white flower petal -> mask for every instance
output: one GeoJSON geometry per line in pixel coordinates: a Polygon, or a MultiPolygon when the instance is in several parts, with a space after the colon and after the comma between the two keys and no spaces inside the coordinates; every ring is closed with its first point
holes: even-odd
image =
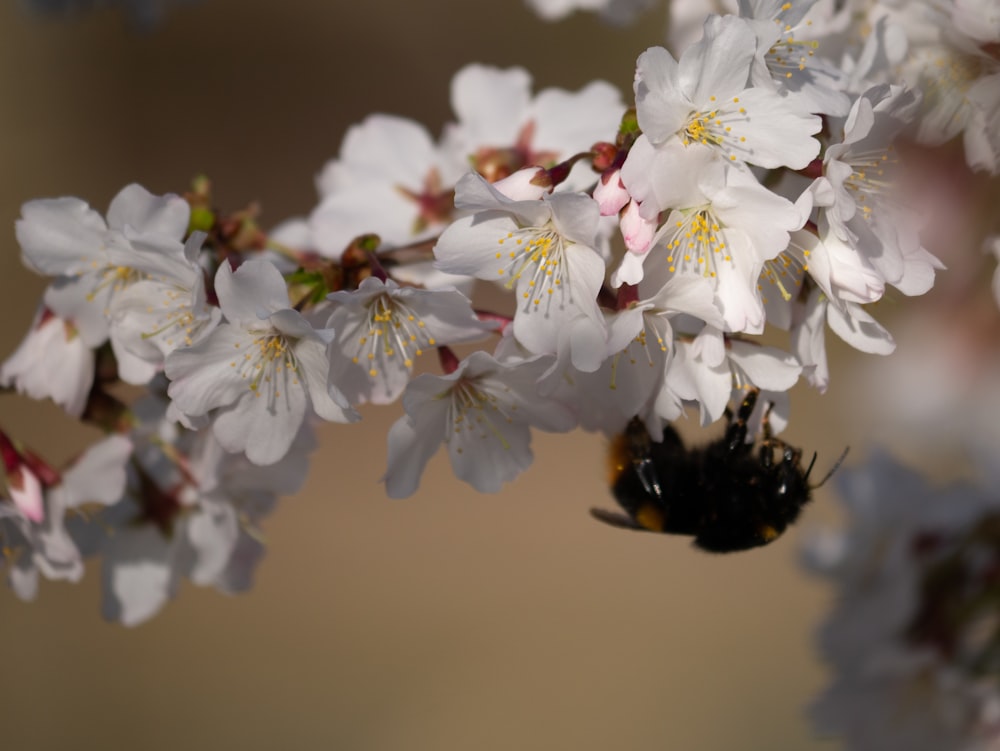
{"type": "Polygon", "coordinates": [[[138,184],[131,184],[122,189],[113,199],[107,213],[108,224],[112,229],[123,230],[129,226],[138,233],[157,235],[179,240],[187,233],[190,211],[190,206],[182,197],[170,194],[159,196],[154,195],[138,184]]]}
{"type": "Polygon", "coordinates": [[[219,268],[215,278],[215,288],[223,313],[230,322],[248,325],[259,322],[262,314],[266,316],[276,311],[289,307],[287,288],[280,272],[270,262],[262,260],[249,260],[241,264],[234,272],[228,263],[223,263],[219,268]]]}
{"type": "Polygon", "coordinates": [[[26,265],[39,273],[51,276],[64,274],[73,275],[91,270],[93,262],[103,263],[104,244],[107,228],[104,219],[84,202],[76,198],[39,199],[26,203],[22,208],[22,217],[15,225],[17,239],[22,249],[22,258],[26,265]]]}
{"type": "Polygon", "coordinates": [[[229,404],[241,397],[249,388],[247,381],[241,375],[241,367],[245,359],[249,358],[255,346],[253,338],[245,332],[230,324],[221,324],[208,338],[191,347],[176,350],[167,357],[165,364],[165,373],[171,381],[168,391],[169,396],[184,413],[191,416],[203,415],[212,409],[229,404]]]}
{"type": "Polygon", "coordinates": [[[447,402],[443,401],[426,403],[417,411],[401,418],[391,427],[388,436],[388,466],[384,479],[387,494],[393,498],[403,498],[412,495],[418,488],[423,471],[428,461],[436,453],[445,437],[447,402]]]}
{"type": "Polygon", "coordinates": [[[293,375],[284,369],[277,369],[277,378],[253,393],[246,394],[233,405],[220,410],[213,424],[215,436],[226,450],[232,452],[245,452],[250,461],[258,465],[268,465],[277,462],[287,454],[305,417],[307,402],[306,392],[303,386],[292,384],[293,375]]]}

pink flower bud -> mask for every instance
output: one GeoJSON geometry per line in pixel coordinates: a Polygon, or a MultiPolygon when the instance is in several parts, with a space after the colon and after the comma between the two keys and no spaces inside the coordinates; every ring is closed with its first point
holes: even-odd
{"type": "Polygon", "coordinates": [[[41,484],[36,475],[29,470],[26,466],[22,465],[16,471],[8,473],[7,478],[8,488],[11,498],[18,509],[26,518],[35,523],[41,523],[44,519],[43,493],[41,484]]]}
{"type": "Polygon", "coordinates": [[[622,213],[620,221],[620,227],[626,247],[632,253],[641,255],[648,250],[656,231],[656,221],[644,219],[640,214],[639,205],[636,201],[632,199],[622,213]]]}
{"type": "Polygon", "coordinates": [[[599,203],[601,216],[609,216],[617,214],[630,200],[630,196],[621,181],[619,168],[603,174],[593,192],[593,199],[599,203]]]}

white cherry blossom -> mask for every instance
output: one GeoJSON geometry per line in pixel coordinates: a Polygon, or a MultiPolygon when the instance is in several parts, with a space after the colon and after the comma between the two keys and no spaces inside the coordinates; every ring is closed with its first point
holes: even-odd
{"type": "MultiPolygon", "coordinates": [[[[186,201],[176,195],[155,196],[139,185],[133,183],[120,191],[112,201],[105,219],[78,199],[67,198],[32,201],[22,206],[22,217],[15,226],[25,263],[40,273],[59,276],[55,286],[76,299],[86,298],[92,319],[105,321],[102,339],[108,335],[107,323],[114,298],[134,283],[162,273],[181,273],[176,269],[191,266],[181,241],[187,231],[190,209],[186,201]]],[[[116,337],[112,342],[121,379],[134,384],[148,384],[158,366],[122,348],[116,337]]]]}
{"type": "Polygon", "coordinates": [[[816,53],[819,43],[812,38],[812,21],[806,16],[817,0],[797,0],[791,3],[784,0],[740,0],[740,16],[754,20],[751,26],[758,36],[758,53],[750,76],[754,85],[773,89],[788,99],[792,106],[802,112],[842,116],[847,114],[852,102],[845,92],[848,77],[841,68],[816,53]]]}
{"type": "MultiPolygon", "coordinates": [[[[110,336],[118,351],[124,350],[159,368],[166,356],[179,347],[191,346],[208,334],[221,320],[221,311],[207,302],[204,275],[198,263],[198,254],[204,237],[203,233],[193,233],[184,245],[184,260],[165,264],[159,269],[150,269],[146,278],[132,284],[114,297],[110,309],[110,336]]],[[[133,261],[138,269],[143,270],[143,260],[142,256],[133,261]]]]}
{"type": "Polygon", "coordinates": [[[426,290],[400,286],[391,280],[384,282],[373,276],[363,281],[357,290],[331,293],[329,299],[335,307],[328,324],[337,332],[330,378],[351,404],[370,402],[384,404],[392,402],[401,394],[413,371],[416,358],[438,346],[480,340],[495,328],[494,324],[479,322],[467,297],[456,290],[426,290]]]}
{"type": "Polygon", "coordinates": [[[782,166],[801,169],[817,156],[821,144],[812,136],[822,128],[818,117],[793,110],[785,99],[773,90],[747,85],[757,50],[757,39],[748,21],[734,16],[716,17],[706,19],[704,38],[686,50],[678,61],[662,47],[650,48],[638,57],[635,84],[637,118],[644,136],[656,149],[675,140],[683,144],[701,144],[716,150],[727,160],[772,168],[782,166]]]}
{"type": "Polygon", "coordinates": [[[980,44],[1000,43],[1000,6],[993,0],[954,0],[950,7],[951,19],[956,29],[980,44]]]}
{"type": "Polygon", "coordinates": [[[673,0],[668,4],[667,47],[677,56],[702,37],[704,24],[706,17],[713,14],[717,15],[738,14],[738,0],[673,0]]]}
{"type": "Polygon", "coordinates": [[[619,432],[634,415],[647,421],[651,434],[662,435],[663,421],[654,408],[666,386],[665,377],[676,347],[673,319],[679,316],[695,317],[719,328],[724,323],[715,305],[712,285],[704,278],[692,276],[672,277],[660,288],[646,280],[638,286],[639,300],[608,316],[608,356],[597,371],[590,373],[574,372],[566,376],[575,386],[572,403],[578,405],[581,426],[588,430],[600,430],[608,434],[619,432]]]}
{"type": "Polygon", "coordinates": [[[443,442],[446,446],[455,476],[482,492],[498,492],[504,482],[512,480],[531,464],[530,431],[532,427],[563,433],[576,425],[576,419],[571,410],[556,400],[538,394],[537,381],[550,364],[545,356],[505,364],[478,350],[461,362],[453,373],[446,375],[421,374],[410,382],[402,399],[406,415],[393,425],[388,436],[388,467],[384,479],[387,493],[394,498],[410,496],[416,491],[425,465],[443,442]]]}
{"type": "Polygon", "coordinates": [[[859,267],[869,268],[881,279],[909,295],[923,294],[931,287],[936,269],[942,268],[940,262],[920,245],[918,218],[897,200],[900,187],[895,178],[895,153],[891,142],[912,118],[919,100],[913,91],[881,84],[872,88],[856,100],[844,124],[842,141],[829,146],[824,157],[824,179],[832,188],[830,204],[820,215],[820,234],[831,253],[831,284],[854,292],[856,302],[870,302],[882,294],[879,283],[862,282],[876,294],[866,299],[857,284],[859,267]],[[837,239],[827,240],[829,233],[837,239]]]}
{"type": "MultiPolygon", "coordinates": [[[[761,345],[756,342],[737,340],[726,341],[718,328],[706,326],[692,341],[678,341],[674,357],[666,374],[666,387],[662,392],[656,411],[666,419],[674,419],[679,413],[678,404],[682,401],[693,401],[699,405],[702,425],[708,425],[721,417],[735,390],[742,392],[752,388],[759,388],[764,391],[783,392],[791,388],[798,380],[803,368],[793,355],[774,347],[761,345]]],[[[776,419],[773,426],[777,429],[781,423],[776,419]]]]}
{"type": "Polygon", "coordinates": [[[73,322],[57,316],[43,305],[36,314],[31,328],[17,349],[0,366],[0,386],[14,386],[18,391],[35,399],[49,398],[77,418],[83,414],[89,392],[93,383],[95,358],[93,350],[83,338],[73,322]]]}
{"type": "Polygon", "coordinates": [[[214,434],[228,451],[245,453],[254,464],[273,464],[286,454],[309,410],[326,420],[348,422],[359,419],[342,394],[328,383],[330,361],[328,351],[334,335],[331,329],[314,329],[300,313],[290,307],[286,286],[279,272],[268,261],[252,260],[244,262],[234,273],[228,264],[223,264],[216,275],[215,288],[226,321],[198,344],[174,351],[166,360],[166,374],[171,381],[168,392],[176,407],[187,416],[196,417],[212,413],[214,434]]]}
{"type": "Polygon", "coordinates": [[[527,4],[542,18],[549,21],[561,20],[575,11],[582,11],[599,12],[602,18],[609,22],[622,25],[632,22],[636,16],[656,4],[656,0],[526,0],[527,4]]]}
{"type": "Polygon", "coordinates": [[[973,37],[952,25],[953,19],[961,21],[966,30],[971,19],[977,17],[985,21],[989,13],[975,10],[968,4],[953,16],[947,12],[949,4],[927,3],[918,3],[916,11],[896,14],[896,19],[905,29],[909,43],[908,53],[902,65],[901,79],[906,85],[924,92],[916,136],[921,143],[940,145],[961,134],[967,163],[974,169],[997,174],[1000,168],[1000,64],[990,48],[996,41],[979,41],[978,36],[992,37],[994,33],[987,20],[973,37]]]}
{"type": "Polygon", "coordinates": [[[337,259],[356,237],[370,233],[378,233],[383,247],[390,248],[409,244],[437,235],[450,219],[453,185],[468,168],[448,160],[422,125],[404,118],[375,114],[349,129],[341,145],[339,157],[326,165],[317,182],[322,199],[308,219],[314,246],[325,256],[337,259]]]}
{"type": "Polygon", "coordinates": [[[757,283],[765,262],[775,257],[788,246],[790,232],[803,224],[801,215],[790,202],[765,188],[747,171],[730,165],[711,150],[701,145],[685,146],[676,141],[657,150],[639,139],[623,169],[623,178],[633,195],[642,202],[642,211],[652,216],[664,209],[672,209],[651,244],[651,249],[641,256],[644,274],[652,274],[661,283],[669,276],[695,274],[708,278],[715,288],[717,304],[730,330],[760,333],[764,324],[764,308],[757,289],[757,283]]]}
{"type": "Polygon", "coordinates": [[[825,336],[827,327],[854,348],[867,353],[883,355],[891,354],[895,349],[895,342],[891,334],[857,303],[832,301],[819,287],[813,289],[805,301],[796,305],[795,319],[791,326],[791,349],[803,366],[803,375],[809,383],[823,393],[829,384],[829,374],[825,344],[825,336]]]}
{"type": "Polygon", "coordinates": [[[241,592],[250,586],[254,568],[265,553],[257,523],[274,508],[280,495],[298,492],[307,474],[307,455],[316,445],[308,424],[303,425],[283,459],[266,467],[255,466],[244,456],[227,452],[209,431],[189,432],[164,420],[165,405],[157,400],[146,400],[138,406],[141,417],[133,436],[137,449],[137,461],[131,472],[124,498],[91,521],[80,535],[91,551],[102,555],[103,614],[106,618],[133,627],[156,615],[176,593],[185,577],[197,586],[211,586],[226,592],[241,592]]]}
{"type": "MultiPolygon", "coordinates": [[[[509,175],[524,166],[550,167],[578,153],[589,151],[595,142],[613,140],[625,107],[617,88],[604,81],[594,81],[576,93],[549,87],[532,97],[530,73],[521,68],[502,69],[475,64],[465,67],[454,76],[451,85],[451,103],[458,122],[446,124],[441,146],[450,153],[457,164],[467,169],[470,161],[491,182],[509,175]]],[[[593,184],[595,176],[586,164],[580,163],[573,167],[563,186],[568,190],[581,190],[593,184]]]]}
{"type": "MultiPolygon", "coordinates": [[[[434,250],[438,268],[448,272],[501,282],[516,292],[517,307],[513,323],[514,336],[533,354],[554,354],[572,343],[563,336],[569,323],[587,330],[578,332],[589,341],[605,341],[604,321],[597,304],[597,296],[604,279],[604,261],[596,248],[599,244],[599,206],[587,195],[568,193],[547,194],[540,200],[512,201],[479,176],[471,173],[461,180],[456,190],[456,206],[465,213],[442,234],[434,250]]],[[[596,370],[604,356],[603,346],[593,347],[574,347],[570,354],[574,367],[581,370],[596,370]]]]}

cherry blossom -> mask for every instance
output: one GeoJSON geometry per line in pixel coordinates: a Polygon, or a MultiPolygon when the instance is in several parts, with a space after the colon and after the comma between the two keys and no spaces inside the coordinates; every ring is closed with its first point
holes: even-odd
{"type": "Polygon", "coordinates": [[[36,399],[50,398],[73,416],[78,417],[84,413],[87,397],[93,382],[95,360],[92,346],[88,344],[73,321],[59,317],[43,305],[37,312],[31,328],[18,348],[0,366],[0,386],[14,385],[18,391],[36,399]]]}
{"type": "Polygon", "coordinates": [[[654,147],[660,148],[676,140],[683,144],[702,144],[716,150],[727,159],[766,167],[786,166],[796,169],[804,167],[818,154],[820,143],[812,136],[822,128],[819,118],[792,110],[785,99],[772,90],[747,85],[757,48],[757,39],[748,21],[734,16],[714,17],[706,19],[704,38],[685,50],[678,62],[662,47],[651,48],[638,57],[635,84],[637,117],[644,136],[654,147]]]}
{"type": "Polygon", "coordinates": [[[654,215],[664,209],[672,209],[651,243],[651,249],[641,257],[645,273],[654,273],[658,279],[675,274],[696,274],[710,279],[716,291],[717,303],[730,330],[760,333],[764,324],[764,308],[757,291],[757,282],[766,261],[775,257],[788,246],[789,232],[801,226],[801,216],[791,203],[760,185],[753,175],[722,160],[710,149],[699,145],[685,146],[676,141],[658,150],[638,141],[623,169],[623,178],[631,193],[642,202],[642,212],[654,215]]]}
{"type": "Polygon", "coordinates": [[[527,4],[542,18],[549,21],[560,20],[574,11],[598,11],[605,20],[617,24],[625,24],[631,22],[639,14],[655,4],[655,0],[527,0],[527,4]]]}
{"type": "Polygon", "coordinates": [[[213,413],[213,432],[227,451],[244,452],[254,464],[271,464],[285,456],[309,409],[323,419],[346,423],[359,418],[337,388],[327,384],[330,366],[328,350],[335,333],[330,329],[314,329],[301,314],[289,307],[287,289],[279,272],[267,261],[250,260],[233,272],[227,264],[220,267],[214,283],[225,321],[199,344],[174,351],[166,360],[166,372],[171,381],[168,393],[176,406],[186,416],[195,417],[213,413]]]}
{"type": "Polygon", "coordinates": [[[996,174],[1000,169],[1000,137],[997,126],[1000,122],[1000,65],[990,48],[995,42],[995,25],[988,22],[989,9],[976,10],[968,3],[948,14],[948,6],[926,2],[918,4],[917,12],[897,13],[896,19],[904,28],[910,44],[902,68],[902,80],[909,86],[924,92],[916,136],[919,142],[938,145],[961,134],[967,163],[974,169],[996,174]],[[967,34],[969,23],[975,17],[983,21],[974,37],[967,34]],[[962,27],[956,28],[952,21],[958,21],[962,27]]]}
{"type": "Polygon", "coordinates": [[[750,75],[754,85],[772,88],[788,99],[791,105],[803,112],[842,116],[847,114],[851,102],[846,93],[847,75],[840,67],[816,53],[819,43],[810,38],[814,25],[806,17],[817,0],[800,0],[790,3],[783,0],[740,0],[740,16],[755,20],[751,27],[758,36],[758,53],[750,75]]]}
{"type": "Polygon", "coordinates": [[[26,514],[0,499],[0,537],[9,569],[8,578],[16,594],[24,600],[36,597],[39,573],[50,580],[78,581],[84,574],[83,557],[66,524],[67,513],[77,513],[86,506],[113,504],[121,498],[126,481],[125,464],[132,452],[132,443],[122,436],[111,436],[91,446],[63,472],[56,483],[44,489],[43,511],[40,515],[26,514]]]}
{"type": "Polygon", "coordinates": [[[315,248],[328,257],[337,258],[355,237],[376,231],[384,247],[397,247],[432,237],[441,231],[451,217],[453,186],[468,167],[455,164],[418,123],[399,117],[373,114],[362,123],[349,129],[341,145],[339,158],[327,164],[317,181],[322,199],[308,219],[315,248]]]}
{"type": "MultiPolygon", "coordinates": [[[[101,340],[109,335],[107,321],[114,298],[134,283],[161,273],[183,274],[176,269],[192,266],[181,241],[187,231],[190,209],[186,201],[176,195],[156,196],[135,183],[121,190],[111,202],[106,220],[82,201],[71,198],[31,201],[22,208],[22,217],[15,226],[25,263],[40,273],[59,276],[53,287],[76,300],[85,298],[91,320],[105,320],[101,340]]],[[[116,338],[112,341],[121,377],[129,383],[145,384],[154,376],[157,366],[119,346],[116,338]]]]}
{"type": "Polygon", "coordinates": [[[596,301],[604,276],[604,263],[596,247],[598,243],[599,206],[587,195],[568,193],[553,194],[534,201],[512,201],[476,174],[461,179],[456,191],[456,207],[467,214],[443,232],[434,250],[438,268],[453,274],[467,274],[483,279],[503,282],[507,288],[514,287],[518,303],[513,324],[514,336],[534,354],[555,354],[568,344],[560,335],[566,325],[572,323],[586,330],[580,332],[587,340],[600,342],[596,350],[592,345],[574,348],[571,355],[575,368],[594,371],[604,357],[604,322],[596,301]]]}
{"type": "Polygon", "coordinates": [[[391,280],[385,282],[370,276],[353,292],[334,292],[329,298],[335,307],[328,324],[337,332],[330,377],[352,405],[370,401],[381,405],[392,402],[402,393],[413,371],[416,358],[438,346],[480,340],[495,328],[495,324],[479,322],[467,297],[455,290],[426,290],[401,287],[391,280]]]}
{"type": "Polygon", "coordinates": [[[393,425],[388,436],[388,468],[384,479],[387,494],[395,498],[411,496],[417,489],[426,463],[442,444],[446,445],[455,475],[481,492],[498,492],[504,482],[512,480],[531,464],[530,431],[532,427],[562,433],[575,426],[576,418],[568,407],[555,400],[538,394],[536,383],[550,363],[543,356],[508,364],[500,363],[484,352],[475,352],[448,375],[421,374],[410,382],[403,397],[406,415],[393,425]]]}
{"type": "Polygon", "coordinates": [[[101,511],[78,533],[88,552],[102,555],[103,616],[127,626],[136,626],[156,614],[175,595],[183,577],[198,586],[212,586],[229,593],[247,590],[255,567],[264,553],[258,522],[274,508],[279,495],[297,492],[306,478],[307,454],[316,447],[311,430],[306,424],[295,435],[288,452],[277,462],[266,467],[255,466],[244,456],[227,452],[209,431],[190,432],[164,420],[165,404],[150,399],[138,406],[139,420],[132,439],[136,445],[136,460],[121,500],[101,511]]]}
{"type": "MultiPolygon", "coordinates": [[[[475,169],[492,183],[526,166],[550,167],[580,152],[589,151],[594,142],[610,140],[616,132],[625,107],[616,88],[605,81],[594,81],[576,93],[554,88],[545,89],[532,97],[530,73],[521,68],[500,69],[482,65],[468,65],[456,74],[451,83],[451,104],[458,121],[446,126],[442,139],[442,147],[452,154],[457,163],[466,168],[470,159],[475,169]]],[[[584,163],[574,166],[564,184],[566,190],[581,190],[593,184],[594,176],[584,163]]]]}
{"type": "MultiPolygon", "coordinates": [[[[221,320],[221,310],[208,304],[203,271],[198,264],[198,253],[204,237],[204,233],[193,233],[183,247],[186,263],[175,263],[167,265],[158,273],[151,269],[147,277],[130,285],[113,299],[109,312],[111,341],[116,345],[116,351],[126,351],[157,367],[161,367],[166,356],[179,347],[191,346],[208,334],[221,320]]],[[[142,259],[137,260],[137,268],[142,269],[142,259]]]]}
{"type": "MultiPolygon", "coordinates": [[[[794,356],[778,348],[740,340],[725,340],[720,330],[706,325],[693,340],[678,342],[673,360],[666,376],[666,386],[657,405],[657,412],[667,419],[674,419],[679,413],[677,406],[681,400],[696,402],[699,406],[702,424],[707,425],[721,417],[733,394],[734,388],[741,392],[756,387],[764,391],[783,392],[794,386],[802,371],[802,366],[794,356]]],[[[775,420],[776,433],[782,422],[775,420]]],[[[774,418],[782,416],[779,411],[774,418]]]]}
{"type": "MultiPolygon", "coordinates": [[[[571,403],[579,405],[581,427],[611,434],[622,430],[630,418],[637,416],[645,419],[652,435],[661,435],[666,415],[658,413],[655,405],[664,403],[662,393],[666,386],[666,377],[676,346],[672,319],[685,315],[698,318],[715,327],[723,326],[722,318],[715,306],[712,286],[706,279],[694,276],[672,277],[661,287],[644,280],[637,288],[638,301],[608,316],[608,356],[598,370],[591,373],[575,372],[566,376],[575,386],[571,403]]],[[[682,410],[676,401],[677,410],[669,418],[678,417],[682,410]]]]}

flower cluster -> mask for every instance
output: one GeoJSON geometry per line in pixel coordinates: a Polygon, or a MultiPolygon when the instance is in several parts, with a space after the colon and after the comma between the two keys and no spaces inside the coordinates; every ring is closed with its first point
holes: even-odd
{"type": "MultiPolygon", "coordinates": [[[[822,391],[827,385],[826,330],[864,352],[888,354],[895,342],[867,309],[892,289],[909,296],[927,292],[942,264],[922,246],[916,214],[900,199],[901,141],[913,135],[932,144],[963,131],[971,165],[996,170],[996,106],[986,94],[993,59],[970,6],[957,6],[944,33],[936,15],[926,17],[943,41],[980,61],[959,108],[930,79],[922,46],[906,52],[898,15],[876,5],[865,9],[873,33],[863,34],[853,7],[848,18],[814,1],[747,0],[731,15],[702,15],[701,34],[676,51],[652,46],[637,59],[632,108],[609,83],[596,81],[575,92],[552,88],[533,93],[527,71],[468,65],[451,81],[453,119],[436,139],[420,123],[378,113],[348,130],[338,155],[318,175],[319,202],[312,211],[264,233],[253,211],[220,212],[203,178],[185,195],[158,196],[132,184],[115,196],[105,216],[75,197],[25,203],[16,231],[26,266],[52,279],[24,343],[0,367],[0,385],[55,402],[111,433],[109,447],[59,473],[8,439],[4,545],[16,589],[29,595],[26,571],[76,577],[82,555],[103,556],[108,615],[131,624],[149,616],[174,592],[179,575],[226,589],[244,587],[260,551],[255,524],[281,493],[294,492],[303,477],[314,422],[355,423],[360,405],[401,402],[405,414],[390,430],[385,488],[393,498],[414,494],[428,459],[445,445],[456,476],[480,491],[493,493],[531,464],[531,430],[617,432],[637,416],[655,437],[690,408],[711,424],[743,390],[759,389],[775,433],[789,422],[788,390],[802,377],[822,391]],[[111,393],[117,380],[148,389],[149,397],[127,405],[111,393]],[[90,461],[112,462],[100,488],[88,480],[90,461]],[[441,371],[416,374],[417,359],[435,352],[441,371]],[[784,348],[761,338],[767,328],[786,332],[784,348]],[[488,310],[471,296],[488,285],[494,302],[488,310]],[[451,347],[482,346],[461,358],[451,347]]],[[[612,3],[622,11],[643,3],[612,3]]]]}
{"type": "Polygon", "coordinates": [[[821,650],[836,672],[833,681],[811,710],[818,730],[844,737],[848,749],[959,749],[966,751],[993,749],[1000,743],[1000,538],[1000,497],[970,484],[937,487],[884,454],[878,454],[864,468],[843,472],[838,478],[850,523],[842,532],[827,531],[815,537],[806,551],[806,563],[815,571],[833,580],[839,589],[836,604],[820,633],[821,650]]]}

